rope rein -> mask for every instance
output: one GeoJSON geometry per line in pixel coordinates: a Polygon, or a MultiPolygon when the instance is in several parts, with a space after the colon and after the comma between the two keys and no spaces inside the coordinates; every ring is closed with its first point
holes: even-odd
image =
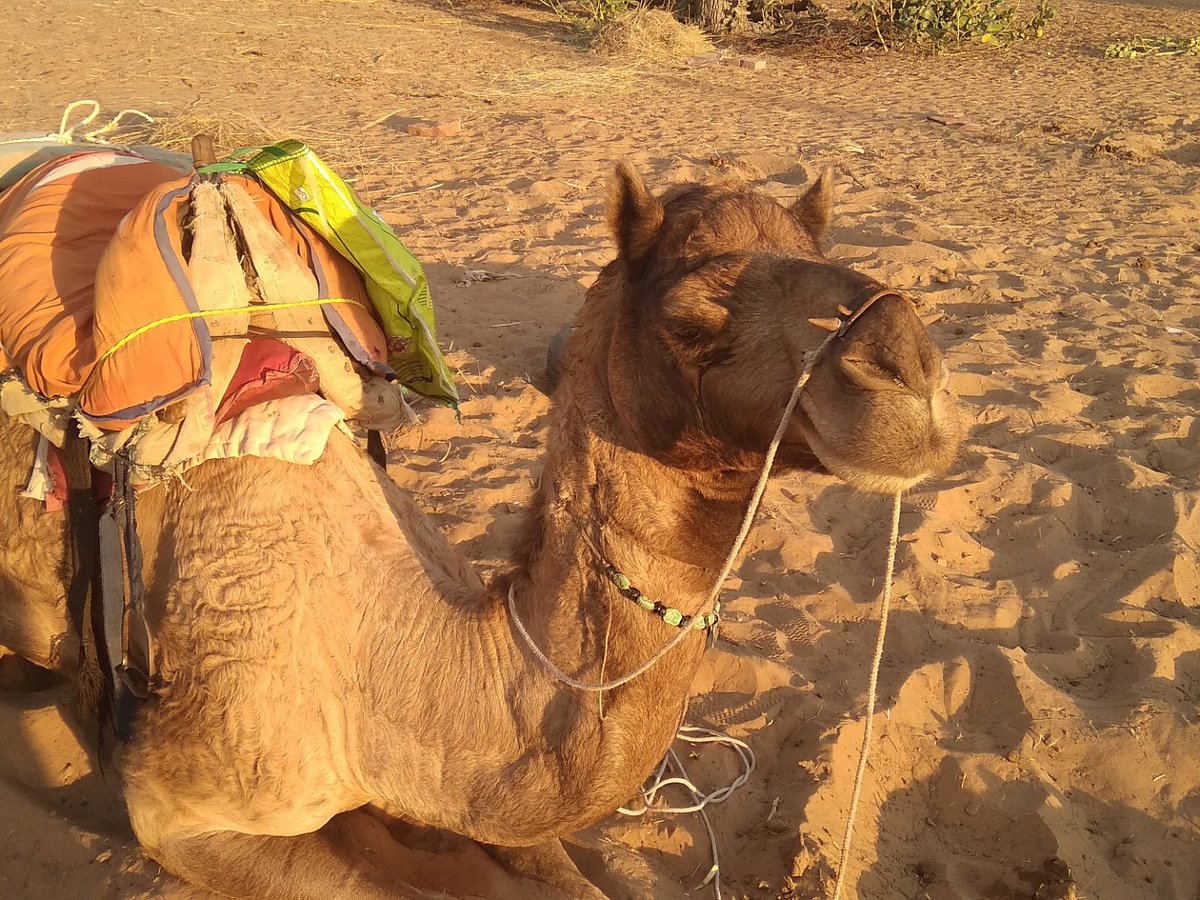
{"type": "MultiPolygon", "coordinates": [[[[705,808],[709,803],[721,803],[748,781],[755,767],[754,755],[746,743],[710,729],[681,726],[676,737],[690,743],[722,743],[733,748],[742,760],[743,772],[731,784],[704,795],[690,779],[682,762],[673,749],[669,749],[658,769],[642,790],[644,805],[641,810],[619,809],[623,815],[644,815],[661,790],[672,785],[682,786],[692,794],[693,802],[690,806],[657,808],[658,812],[673,813],[696,812],[700,815],[710,842],[713,863],[698,888],[712,883],[716,900],[722,900],[718,846],[715,834],[705,808]],[[667,767],[672,766],[678,775],[667,777],[667,767]]],[[[830,333],[809,358],[790,396],[766,454],[762,468],[738,532],[708,598],[709,615],[715,614],[719,607],[718,598],[750,532],[784,434],[814,367],[826,349],[840,333],[830,333]]],[[[532,638],[516,610],[514,581],[508,591],[508,610],[515,628],[536,658],[561,682],[578,690],[601,693],[625,684],[646,672],[696,630],[689,627],[680,627],[677,634],[641,665],[625,675],[609,681],[590,683],[569,676],[550,660],[532,638]]]]}
{"type": "Polygon", "coordinates": [[[644,663],[625,675],[615,679],[596,683],[582,681],[569,676],[553,663],[537,645],[527,630],[516,610],[514,597],[515,591],[515,582],[509,586],[508,599],[508,608],[515,627],[533,654],[550,672],[556,679],[573,688],[589,692],[601,692],[619,687],[636,678],[648,670],[692,633],[692,629],[679,629],[677,634],[657,651],[644,663]]]}
{"type": "MultiPolygon", "coordinates": [[[[746,743],[712,730],[684,725],[679,730],[676,738],[689,743],[723,743],[738,752],[744,770],[732,783],[705,794],[691,781],[682,762],[671,748],[642,790],[643,806],[636,810],[621,807],[617,812],[629,816],[642,816],[652,808],[661,813],[676,814],[697,812],[701,817],[710,841],[713,863],[698,889],[712,882],[717,900],[721,900],[719,856],[716,837],[705,808],[709,804],[722,802],[747,782],[755,768],[755,757],[746,743]],[[692,795],[692,805],[674,807],[651,807],[663,788],[674,785],[683,787],[692,795]],[[669,776],[668,767],[678,774],[669,776]]],[[[869,681],[866,721],[841,850],[838,875],[833,900],[840,900],[848,873],[855,820],[869,757],[878,681],[891,602],[895,558],[898,544],[901,492],[897,490],[894,501],[883,597],[875,651],[869,681]]],[[[770,445],[740,528],[708,599],[709,616],[719,609],[718,598],[750,532],[770,475],[784,433],[815,365],[829,344],[839,336],[838,332],[829,334],[810,357],[792,392],[770,445]]],[[[645,673],[685,639],[694,629],[682,626],[676,635],[639,666],[625,675],[608,681],[587,682],[571,677],[555,665],[533,640],[516,609],[514,581],[508,592],[508,610],[516,630],[533,654],[556,679],[570,687],[587,692],[601,692],[619,687],[645,673]]]]}
{"type": "Polygon", "coordinates": [[[879,673],[883,652],[892,596],[894,566],[898,542],[901,505],[901,492],[897,491],[894,498],[888,554],[875,651],[869,681],[866,713],[858,766],[852,790],[843,840],[833,900],[840,900],[847,876],[856,814],[869,756],[879,673]]]}

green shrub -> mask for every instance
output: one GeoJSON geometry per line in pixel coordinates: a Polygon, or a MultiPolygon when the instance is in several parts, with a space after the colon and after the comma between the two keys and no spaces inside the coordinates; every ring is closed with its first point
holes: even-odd
{"type": "Polygon", "coordinates": [[[850,7],[862,23],[872,30],[878,43],[885,48],[907,44],[920,44],[939,48],[973,41],[993,45],[1005,45],[1018,40],[1042,36],[1046,25],[1057,16],[1057,10],[1049,5],[1048,0],[1039,0],[1036,10],[1029,19],[1022,21],[1019,15],[1019,8],[1006,0],[860,0],[850,7]]]}
{"type": "Polygon", "coordinates": [[[1148,56],[1177,56],[1200,55],[1200,36],[1189,38],[1135,38],[1128,42],[1110,44],[1105,51],[1106,58],[1136,59],[1148,56]]]}
{"type": "Polygon", "coordinates": [[[610,21],[641,5],[640,0],[540,0],[541,3],[577,33],[587,35],[600,25],[610,21]]]}

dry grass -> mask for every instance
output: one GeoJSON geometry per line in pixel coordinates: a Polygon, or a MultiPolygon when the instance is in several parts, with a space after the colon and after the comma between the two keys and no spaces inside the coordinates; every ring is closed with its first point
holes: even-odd
{"type": "Polygon", "coordinates": [[[641,73],[634,67],[605,67],[590,68],[559,68],[520,73],[503,79],[488,90],[485,95],[494,98],[517,98],[531,96],[565,98],[585,96],[613,96],[632,90],[637,84],[637,76],[641,73]]]}
{"type": "Polygon", "coordinates": [[[160,118],[139,130],[138,139],[157,147],[171,151],[190,155],[192,138],[199,134],[208,134],[213,140],[217,156],[221,158],[240,148],[259,146],[275,142],[284,137],[275,133],[265,123],[243,114],[235,113],[211,114],[186,112],[160,118]]]}
{"type": "Polygon", "coordinates": [[[699,28],[679,22],[668,11],[638,8],[611,21],[603,23],[596,28],[591,40],[591,47],[598,52],[635,61],[679,62],[713,51],[712,45],[699,28]]]}
{"type": "Polygon", "coordinates": [[[238,149],[272,144],[288,138],[294,138],[308,144],[324,161],[341,174],[371,172],[386,168],[383,151],[367,152],[359,134],[335,132],[323,127],[296,126],[280,130],[244,113],[212,113],[200,111],[189,111],[155,119],[153,123],[122,133],[125,142],[142,142],[190,157],[192,138],[198,134],[208,134],[213,140],[217,158],[221,159],[238,149]]]}

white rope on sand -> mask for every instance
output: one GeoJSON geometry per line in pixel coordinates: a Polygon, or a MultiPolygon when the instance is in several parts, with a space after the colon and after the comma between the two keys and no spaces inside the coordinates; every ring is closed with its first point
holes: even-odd
{"type": "Polygon", "coordinates": [[[883,595],[875,651],[869,680],[867,706],[858,766],[853,787],[842,844],[839,866],[833,900],[840,900],[847,877],[856,814],[869,756],[876,699],[878,678],[883,652],[891,601],[894,566],[898,542],[901,501],[901,492],[897,490],[894,499],[890,538],[883,595]]]}
{"type": "Polygon", "coordinates": [[[693,744],[717,743],[730,747],[739,755],[743,771],[729,784],[705,794],[692,782],[680,758],[673,749],[669,750],[646,786],[641,789],[643,804],[639,809],[620,808],[616,811],[625,816],[639,817],[651,811],[663,814],[699,813],[709,838],[712,852],[712,863],[704,879],[695,887],[696,891],[712,882],[717,900],[721,900],[720,867],[716,837],[705,807],[723,802],[748,781],[756,767],[755,755],[747,743],[711,729],[684,725],[678,730],[677,739],[693,744]],[[693,802],[684,806],[653,806],[660,792],[672,785],[680,786],[689,792],[693,802]],[[678,774],[668,777],[667,768],[672,768],[678,774]]]}
{"type": "MultiPolygon", "coordinates": [[[[70,144],[74,142],[75,131],[92,123],[100,115],[100,105],[97,101],[89,99],[72,101],[65,109],[57,132],[45,135],[43,139],[62,144],[70,144]],[[80,122],[70,126],[71,119],[80,108],[86,108],[90,110],[80,122]]],[[[117,113],[107,124],[83,134],[82,139],[86,143],[105,144],[99,138],[121,127],[123,119],[129,116],[135,116],[152,125],[156,120],[151,116],[134,108],[126,108],[117,113]]],[[[26,143],[36,139],[25,137],[0,141],[0,145],[26,143]]]]}
{"type": "MultiPolygon", "coordinates": [[[[691,780],[683,764],[672,748],[642,790],[643,806],[635,810],[622,807],[617,812],[629,816],[640,816],[650,811],[657,796],[665,787],[680,785],[692,794],[692,805],[653,807],[655,812],[666,814],[699,813],[710,841],[713,864],[696,890],[713,882],[716,900],[722,900],[718,846],[715,834],[705,808],[710,803],[721,803],[748,781],[756,766],[755,755],[747,743],[710,729],[684,725],[679,730],[677,738],[693,744],[718,743],[731,747],[740,755],[743,771],[728,785],[703,795],[691,780]],[[679,775],[667,777],[668,763],[679,775]]],[[[854,826],[872,740],[872,727],[878,683],[892,596],[894,567],[898,544],[901,492],[894,495],[889,545],[879,626],[869,682],[865,728],[847,819],[833,900],[840,900],[848,873],[854,826]]]]}

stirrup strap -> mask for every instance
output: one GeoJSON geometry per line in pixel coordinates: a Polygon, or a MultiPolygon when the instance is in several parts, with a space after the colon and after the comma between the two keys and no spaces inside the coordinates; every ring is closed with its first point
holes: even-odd
{"type": "Polygon", "coordinates": [[[126,744],[132,736],[132,723],[139,701],[148,697],[151,689],[152,644],[144,609],[144,589],[142,581],[142,553],[136,530],[134,493],[127,462],[119,456],[114,459],[113,492],[99,522],[100,601],[99,622],[106,659],[104,663],[112,699],[112,723],[119,741],[126,744]]]}

